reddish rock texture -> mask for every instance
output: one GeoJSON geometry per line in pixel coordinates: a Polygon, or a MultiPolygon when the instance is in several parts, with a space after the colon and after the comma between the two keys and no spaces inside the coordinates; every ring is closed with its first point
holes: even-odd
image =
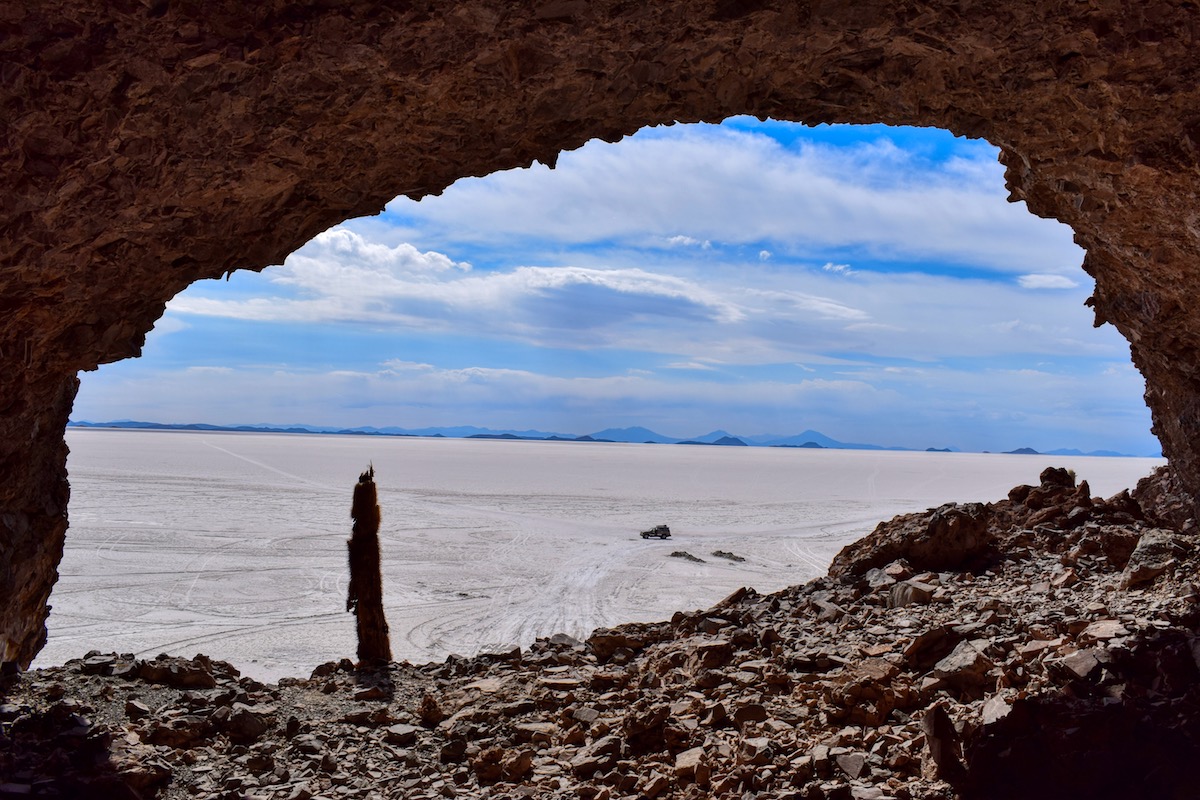
{"type": "Polygon", "coordinates": [[[6,187],[0,218],[0,593],[4,658],[27,664],[37,650],[66,522],[65,450],[61,437],[79,370],[134,355],[168,299],[196,279],[277,263],[311,236],[347,217],[379,211],[392,196],[435,194],[456,179],[554,158],[594,137],[614,139],[646,125],[751,114],[805,122],[875,122],[936,126],[999,145],[1010,191],[1035,213],[1069,223],[1088,252],[1085,267],[1096,279],[1096,319],[1113,323],[1130,341],[1165,452],[1190,496],[1200,495],[1200,310],[1189,295],[1198,275],[1197,144],[1200,140],[1199,12],[1193,3],[1157,0],[1135,3],[960,2],[956,4],[772,0],[631,3],[626,0],[514,0],[510,2],[196,2],[192,0],[30,0],[0,6],[0,172],[6,187]]]}

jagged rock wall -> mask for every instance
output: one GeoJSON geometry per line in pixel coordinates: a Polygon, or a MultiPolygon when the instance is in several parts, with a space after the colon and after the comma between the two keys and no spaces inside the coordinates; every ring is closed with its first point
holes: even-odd
{"type": "Polygon", "coordinates": [[[456,179],[554,158],[592,138],[615,139],[646,125],[753,114],[803,122],[873,122],[937,126],[1000,145],[1011,196],[1074,227],[1096,285],[1097,320],[1113,322],[1130,341],[1163,446],[1185,488],[1200,496],[1200,308],[1190,301],[1198,265],[1197,144],[1200,140],[1199,13],[1191,2],[903,2],[824,0],[703,0],[639,3],[622,0],[511,0],[507,2],[243,2],[183,0],[29,0],[0,6],[0,165],[6,188],[0,211],[0,596],[4,659],[27,663],[37,651],[66,523],[64,426],[79,370],[134,355],[169,298],[197,279],[274,264],[318,232],[350,216],[379,212],[392,196],[435,194],[456,179]]]}

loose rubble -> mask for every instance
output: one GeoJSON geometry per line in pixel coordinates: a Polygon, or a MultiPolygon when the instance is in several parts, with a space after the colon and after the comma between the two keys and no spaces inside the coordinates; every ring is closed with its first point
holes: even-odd
{"type": "Polygon", "coordinates": [[[1162,475],[1109,500],[1096,499],[1066,471],[1046,470],[1038,486],[1018,487],[1001,503],[947,506],[887,522],[839,555],[826,577],[767,596],[743,588],[709,610],[676,614],[670,621],[597,630],[586,642],[559,634],[527,648],[418,666],[404,663],[363,671],[347,660],[320,666],[309,678],[264,685],[206,657],[140,659],[96,652],[59,667],[6,676],[0,713],[0,797],[323,798],[832,798],[857,800],[1034,797],[1190,797],[1200,741],[1200,619],[1195,523],[1163,515],[1162,475]]]}

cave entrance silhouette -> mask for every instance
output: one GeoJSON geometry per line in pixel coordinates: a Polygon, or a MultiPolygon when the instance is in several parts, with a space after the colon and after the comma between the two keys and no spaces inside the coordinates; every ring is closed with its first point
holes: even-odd
{"type": "MultiPolygon", "coordinates": [[[[654,353],[658,364],[674,359],[702,358],[706,353],[714,353],[719,341],[742,336],[723,332],[720,329],[735,329],[747,321],[762,324],[762,316],[775,315],[780,324],[797,315],[818,316],[824,308],[829,316],[823,323],[832,326],[832,331],[804,336],[807,341],[820,336],[839,345],[839,354],[846,355],[844,342],[851,334],[843,332],[843,326],[857,326],[872,319],[865,312],[851,306],[856,297],[869,291],[852,272],[871,269],[865,264],[873,259],[881,271],[918,268],[909,266],[912,256],[889,260],[879,255],[852,252],[853,271],[827,260],[837,255],[846,256],[848,249],[841,237],[832,243],[812,244],[810,250],[797,241],[783,241],[787,236],[812,237],[832,227],[870,238],[881,234],[863,231],[869,227],[886,231],[886,236],[909,238],[940,252],[943,248],[929,241],[931,234],[904,228],[915,195],[925,200],[921,214],[935,214],[938,225],[943,229],[957,207],[973,203],[987,203],[987,214],[967,213],[968,224],[983,215],[999,229],[983,257],[996,275],[990,292],[978,306],[965,312],[968,322],[984,328],[987,305],[1000,305],[1002,295],[1005,301],[1023,308],[1030,323],[1048,327],[1054,318],[1069,311],[1063,306],[1074,306],[1076,328],[1071,337],[1089,335],[1087,313],[1082,304],[1086,289],[1064,294],[1060,290],[1023,289],[1017,284],[1022,272],[1008,273],[1003,271],[1008,261],[1025,267],[1028,263],[1050,263],[1057,257],[1080,257],[1068,244],[1050,237],[1052,256],[1028,255],[1022,251],[1001,251],[1012,246],[1004,240],[1012,237],[1013,225],[1029,224],[1025,238],[1038,240],[1041,228],[1057,228],[1053,223],[1033,219],[1018,205],[1006,204],[1002,194],[978,195],[981,186],[1001,184],[997,170],[977,178],[976,171],[990,169],[994,150],[981,143],[965,143],[942,132],[878,130],[823,131],[820,135],[804,127],[773,123],[763,126],[742,119],[736,126],[738,134],[709,126],[682,126],[677,129],[650,131],[648,137],[564,155],[554,173],[540,170],[470,182],[469,190],[495,199],[496,209],[485,214],[470,214],[475,202],[470,195],[456,199],[454,186],[441,199],[427,198],[410,206],[407,215],[394,208],[388,214],[393,225],[413,230],[413,215],[419,213],[449,218],[442,225],[453,240],[455,230],[465,228],[473,238],[485,237],[484,228],[490,226],[498,241],[487,243],[488,253],[503,252],[508,259],[507,266],[541,262],[528,258],[519,243],[509,243],[506,231],[515,227],[517,241],[530,235],[529,225],[555,225],[541,219],[549,214],[547,210],[561,207],[575,209],[579,219],[588,220],[609,208],[622,208],[628,230],[614,237],[611,220],[601,219],[595,224],[603,225],[603,237],[598,237],[594,232],[571,230],[569,234],[546,234],[549,248],[564,254],[563,270],[583,282],[602,285],[603,271],[593,270],[577,276],[573,255],[559,237],[569,236],[596,263],[602,256],[593,250],[596,238],[621,239],[614,247],[619,254],[612,257],[627,260],[611,264],[616,278],[627,279],[631,276],[619,268],[639,265],[635,283],[621,284],[620,289],[631,294],[643,291],[634,308],[635,317],[646,312],[646,302],[686,294],[690,299],[683,306],[661,305],[651,310],[663,318],[662,331],[644,344],[652,350],[661,344],[657,339],[672,330],[698,349],[688,353],[654,353]],[[703,304],[705,297],[720,297],[723,304],[747,303],[753,299],[739,296],[727,284],[721,289],[705,286],[703,282],[683,283],[683,273],[671,272],[675,262],[718,263],[723,257],[731,260],[743,285],[755,287],[755,298],[770,290],[778,296],[810,290],[801,296],[809,304],[803,312],[792,306],[780,309],[748,307],[734,319],[721,320],[717,314],[725,305],[714,306],[713,315],[691,320],[697,307],[709,308],[703,304]],[[727,197],[736,183],[745,196],[754,196],[782,183],[801,185],[807,183],[819,184],[816,198],[779,191],[779,196],[764,199],[759,208],[729,209],[729,215],[741,214],[740,218],[707,217],[688,204],[694,195],[715,196],[717,205],[729,205],[727,197]],[[840,207],[843,214],[851,214],[847,200],[831,196],[834,190],[854,199],[873,191],[889,207],[880,211],[876,222],[853,218],[852,223],[833,223],[828,213],[816,229],[804,219],[805,209],[840,207]],[[680,175],[712,172],[703,188],[687,183],[679,188],[676,195],[654,197],[653,203],[675,211],[669,221],[652,223],[643,222],[650,213],[651,207],[623,209],[624,204],[651,193],[650,189],[680,182],[680,175]],[[801,151],[768,146],[772,142],[782,143],[811,136],[817,151],[815,164],[804,160],[801,151]],[[658,243],[645,251],[664,261],[658,267],[666,271],[658,274],[648,255],[630,254],[624,240],[647,240],[653,232],[658,243]],[[909,140],[913,148],[937,152],[936,163],[896,154],[894,141],[909,140]],[[598,173],[610,173],[609,180],[630,194],[624,203],[598,186],[598,173]],[[783,282],[767,286],[752,278],[753,271],[760,264],[783,282]],[[856,164],[865,170],[862,178],[842,174],[843,183],[830,183],[829,176],[856,164]],[[655,166],[667,163],[669,154],[692,149],[685,163],[663,166],[662,174],[653,172],[655,166]],[[758,154],[752,171],[762,172],[761,185],[745,173],[747,152],[758,154]],[[516,221],[510,213],[514,197],[523,200],[530,207],[522,210],[523,218],[516,221]],[[427,206],[441,201],[468,212],[435,211],[427,206]],[[763,239],[760,231],[743,232],[740,227],[760,224],[775,238],[763,239]],[[562,184],[573,187],[567,194],[556,194],[550,187],[562,184]],[[699,338],[710,328],[719,329],[710,343],[699,338]],[[919,180],[913,174],[929,171],[928,177],[915,188],[911,185],[919,180]],[[775,139],[755,132],[764,127],[773,128],[775,139]],[[891,182],[879,173],[885,169],[896,170],[891,182]],[[779,220],[761,220],[763,213],[778,213],[779,220]],[[815,290],[804,282],[815,279],[825,288],[815,290]],[[820,294],[834,287],[843,294],[833,297],[820,294]],[[801,251],[801,257],[788,260],[788,251],[801,251]],[[614,168],[614,160],[627,162],[622,171],[614,168]],[[1045,318],[1028,317],[1037,307],[1045,318]],[[761,255],[768,246],[774,254],[762,260],[761,255]],[[960,187],[961,194],[947,194],[948,188],[960,187]],[[727,168],[715,163],[723,158],[731,162],[727,168]],[[768,174],[772,167],[785,171],[783,174],[768,174]],[[957,164],[968,157],[973,160],[965,167],[957,164]],[[530,186],[529,181],[541,181],[540,189],[530,186]],[[835,136],[845,140],[844,144],[834,145],[835,136]],[[586,156],[587,164],[579,165],[574,162],[586,156]],[[733,236],[742,236],[745,241],[730,241],[733,236]],[[1043,297],[1036,306],[1031,297],[1043,297]]],[[[353,428],[366,424],[421,428],[428,420],[414,422],[397,415],[392,406],[394,396],[415,397],[424,405],[450,406],[451,398],[439,396],[433,385],[396,385],[383,383],[375,400],[380,404],[382,417],[364,417],[370,397],[363,385],[393,371],[402,375],[430,376],[431,381],[446,381],[446,375],[456,371],[442,367],[437,360],[441,348],[433,345],[429,353],[419,349],[421,343],[410,338],[393,345],[398,333],[391,326],[377,336],[384,343],[379,347],[363,347],[361,331],[354,334],[353,345],[345,344],[346,339],[331,335],[334,343],[318,347],[314,340],[322,338],[324,330],[339,327],[340,318],[318,320],[304,329],[311,332],[311,337],[298,332],[298,325],[310,317],[312,305],[323,300],[357,298],[375,310],[371,326],[384,324],[378,308],[386,293],[379,292],[380,277],[426,281],[430,276],[444,276],[447,284],[465,280],[475,281],[492,274],[498,280],[511,280],[512,273],[506,268],[487,273],[477,251],[442,247],[446,253],[422,250],[400,243],[379,228],[385,223],[377,218],[358,221],[366,228],[350,225],[340,228],[345,234],[317,247],[306,245],[298,253],[310,252],[303,262],[264,271],[262,276],[242,272],[228,280],[211,281],[210,292],[203,285],[188,293],[194,303],[187,314],[172,317],[173,328],[185,325],[194,328],[186,332],[172,332],[147,346],[147,353],[137,361],[103,367],[97,376],[85,376],[76,414],[97,421],[130,417],[172,423],[239,423],[256,420],[276,423],[305,422],[353,428]],[[126,404],[113,407],[110,413],[97,415],[88,399],[89,382],[107,374],[124,372],[138,389],[136,393],[126,389],[121,399],[132,403],[151,401],[147,373],[159,369],[158,363],[175,364],[182,354],[200,354],[162,379],[174,394],[192,403],[188,411],[167,410],[171,417],[157,416],[154,411],[132,410],[126,404]],[[323,382],[305,389],[304,374],[309,369],[303,362],[312,351],[325,350],[320,360],[331,359],[333,372],[346,375],[347,386],[341,398],[354,406],[344,418],[325,418],[323,414],[340,410],[332,407],[297,406],[294,399],[313,396],[318,404],[335,400],[323,382]],[[287,395],[287,407],[256,406],[254,400],[261,397],[246,387],[267,384],[274,379],[284,380],[282,392],[287,395]],[[284,295],[288,287],[319,288],[331,294],[284,295]],[[230,330],[231,317],[248,316],[254,327],[230,330]],[[225,417],[203,416],[211,399],[222,403],[217,412],[225,417]],[[274,337],[284,341],[272,351],[264,351],[264,340],[274,337]],[[477,268],[471,271],[459,270],[453,264],[469,259],[477,268]],[[380,364],[379,359],[410,358],[405,365],[380,364]],[[167,344],[186,335],[190,343],[173,350],[167,344]],[[353,350],[363,350],[371,355],[364,365],[353,350]],[[270,367],[255,371],[244,363],[269,363],[270,367]],[[205,329],[204,319],[216,319],[218,326],[205,329]],[[271,335],[269,329],[276,324],[285,332],[271,335]],[[244,402],[243,408],[231,410],[226,404],[244,402]],[[206,341],[213,341],[211,352],[201,351],[206,341]],[[270,282],[271,273],[279,273],[279,282],[270,282]],[[359,281],[364,291],[347,284],[359,281]],[[230,289],[225,297],[218,290],[230,289]],[[368,237],[373,230],[377,238],[368,237]]],[[[197,628],[200,618],[221,605],[222,596],[212,597],[203,590],[208,580],[202,569],[178,578],[191,600],[192,617],[197,628]]],[[[301,626],[306,615],[321,612],[299,598],[292,601],[293,617],[280,612],[279,608],[259,608],[262,618],[235,633],[241,641],[250,641],[266,620],[301,626]]],[[[188,647],[203,644],[209,654],[234,659],[235,646],[228,653],[212,652],[217,633],[202,636],[193,630],[186,633],[163,626],[162,641],[188,647]]],[[[960,240],[947,244],[952,264],[937,270],[956,273],[954,265],[983,247],[989,232],[972,230],[960,240]]],[[[954,286],[957,277],[946,276],[946,311],[932,312],[927,306],[925,315],[948,316],[952,306],[965,305],[965,297],[977,293],[981,281],[977,277],[965,289],[954,286]]],[[[474,372],[473,387],[488,379],[489,371],[506,380],[522,365],[497,362],[467,362],[467,369],[474,372]]],[[[544,340],[569,337],[569,328],[600,324],[588,318],[584,308],[555,314],[567,318],[566,328],[549,327],[541,337],[544,340]]],[[[313,509],[288,511],[283,500],[262,501],[255,510],[265,512],[266,520],[293,513],[304,522],[305,531],[317,515],[313,509]]],[[[618,299],[608,295],[580,298],[598,308],[604,323],[627,321],[618,299]]],[[[541,426],[555,431],[573,431],[574,434],[596,433],[601,424],[620,425],[646,421],[644,419],[612,420],[619,408],[599,412],[604,423],[597,422],[596,427],[541,426]]],[[[928,443],[955,444],[946,438],[951,424],[940,422],[938,431],[908,441],[883,440],[887,444],[905,444],[923,450],[928,443]]],[[[933,340],[955,338],[948,343],[970,354],[978,346],[964,330],[959,336],[952,330],[921,334],[933,340]]],[[[780,414],[788,411],[797,424],[811,422],[816,403],[798,409],[794,397],[781,399],[780,414]]],[[[307,479],[297,478],[298,466],[283,459],[261,465],[277,475],[286,471],[298,485],[290,490],[303,491],[307,479]]],[[[522,319],[523,336],[538,321],[539,311],[553,310],[569,298],[551,293],[528,319],[522,319]]],[[[869,408],[869,415],[885,417],[888,429],[902,428],[907,426],[896,421],[899,411],[895,399],[886,399],[886,408],[869,408]]],[[[875,289],[884,306],[899,305],[905,273],[896,276],[902,283],[875,289]]],[[[444,413],[450,423],[492,424],[468,408],[444,413]]],[[[188,533],[205,530],[221,531],[220,541],[228,539],[231,526],[188,518],[188,533]]],[[[758,428],[734,427],[735,435],[776,431],[780,433],[798,433],[801,427],[760,424],[758,428]]],[[[102,634],[99,639],[119,649],[145,649],[149,653],[164,647],[147,643],[120,645],[116,632],[111,636],[102,634]]],[[[683,384],[678,393],[691,397],[702,393],[704,370],[697,365],[694,371],[701,376],[683,384]]],[[[336,539],[330,532],[337,529],[342,511],[336,496],[326,502],[338,512],[316,538],[336,539]]],[[[925,356],[927,367],[936,354],[919,343],[897,350],[902,357],[925,356]]],[[[94,523],[98,511],[79,502],[79,487],[91,487],[77,480],[75,507],[94,523]]],[[[77,554],[71,553],[71,540],[67,542],[68,554],[63,565],[74,574],[83,571],[77,554]]],[[[543,422],[536,410],[518,409],[529,415],[519,423],[521,431],[543,422]]],[[[235,508],[245,504],[242,493],[222,501],[216,492],[210,492],[215,507],[227,503],[235,508]]],[[[347,310],[342,304],[329,311],[355,319],[366,316],[363,309],[347,310]]],[[[526,288],[539,296],[558,280],[540,280],[526,288]]],[[[274,534],[262,531],[254,523],[245,524],[245,539],[274,534]]],[[[91,532],[76,524],[77,548],[90,541],[91,532]]],[[[894,327],[884,330],[885,343],[891,347],[902,333],[894,327]]],[[[745,394],[753,395],[764,386],[745,376],[745,394]]],[[[839,412],[848,413],[851,399],[838,397],[832,401],[839,412]]],[[[263,650],[250,654],[264,659],[272,646],[270,638],[263,632],[263,650]]],[[[680,432],[682,435],[699,434],[709,429],[699,422],[680,432]]],[[[997,499],[1022,476],[992,488],[997,499]]],[[[985,325],[1008,320],[1013,308],[996,311],[996,318],[985,325]]],[[[504,308],[529,305],[527,299],[503,299],[504,308]]],[[[817,375],[823,381],[837,378],[844,365],[836,364],[828,375],[817,375]]],[[[470,342],[469,347],[481,358],[486,347],[483,341],[470,342]]],[[[714,602],[728,592],[724,588],[696,604],[714,602]]],[[[331,569],[314,556],[312,563],[320,563],[336,576],[340,560],[339,553],[331,569]]],[[[881,359],[877,370],[885,375],[893,362],[891,359],[881,359]]],[[[809,367],[797,380],[809,382],[818,367],[809,367]]],[[[1038,401],[1040,407],[1066,402],[1070,397],[1038,401]]],[[[192,547],[204,546],[181,534],[184,546],[190,553],[192,547]]],[[[154,520],[158,523],[170,527],[170,512],[164,512],[154,520]]],[[[436,343],[439,337],[437,330],[416,336],[436,343]]],[[[1017,403],[998,400],[992,414],[1017,403]]],[[[936,284],[923,283],[917,288],[923,293],[936,291],[936,284]]],[[[71,611],[66,601],[59,604],[59,620],[71,611]]],[[[1005,387],[978,387],[985,394],[997,394],[1005,387]]],[[[980,383],[980,376],[963,374],[964,382],[980,383]]],[[[845,437],[854,441],[876,441],[876,436],[845,437]]],[[[393,473],[387,475],[394,488],[404,487],[393,473]]],[[[913,316],[906,308],[888,322],[913,316]]],[[[623,351],[617,362],[623,367],[632,365],[623,351]]],[[[113,394],[119,391],[120,383],[110,383],[105,392],[113,394]]],[[[201,562],[206,570],[229,561],[201,562]]],[[[281,587],[283,597],[291,597],[295,587],[281,587]]],[[[450,309],[446,316],[461,318],[461,309],[450,309]]],[[[613,622],[614,618],[598,619],[590,627],[613,622]]],[[[581,395],[568,398],[577,406],[586,400],[581,395]]],[[[906,246],[865,248],[906,251],[906,246]]],[[[605,346],[605,343],[582,342],[577,347],[605,346]]],[[[854,430],[861,422],[845,422],[845,430],[854,430]]],[[[413,313],[406,306],[395,310],[396,315],[413,313]]],[[[414,524],[412,512],[405,512],[406,524],[414,524]]],[[[50,620],[51,639],[54,640],[56,619],[50,620]]],[[[392,558],[406,551],[392,546],[392,558]]],[[[493,328],[486,328],[483,339],[497,332],[493,328]]],[[[931,498],[937,501],[956,499],[948,495],[931,498]]],[[[243,456],[244,459],[259,458],[268,463],[271,460],[263,456],[243,456]]],[[[422,230],[418,238],[427,241],[432,237],[422,230]]],[[[934,323],[923,316],[918,327],[934,323]]],[[[407,316],[396,327],[414,323],[407,316]]],[[[713,268],[714,280],[719,283],[720,270],[713,268]]],[[[496,391],[506,391],[508,384],[497,384],[496,391]]],[[[667,371],[680,371],[682,365],[671,365],[667,371]]],[[[235,446],[217,441],[228,452],[235,446]]],[[[877,351],[859,354],[864,361],[877,351]]],[[[913,400],[915,405],[926,405],[925,398],[913,400]]],[[[61,643],[55,643],[54,652],[63,652],[61,643]]],[[[315,382],[327,379],[322,375],[312,375],[315,382]]],[[[234,579],[210,585],[228,586],[234,579]]],[[[1095,393],[1076,389],[1067,394],[1095,393]]],[[[782,347],[786,342],[772,341],[773,346],[782,347]]],[[[191,499],[179,496],[177,505],[191,499]]],[[[670,607],[661,610],[665,614],[678,609],[670,607]]],[[[455,652],[471,652],[460,645],[455,652]]],[[[825,422],[813,424],[826,431],[825,422]]],[[[953,327],[953,318],[941,323],[953,327]]],[[[985,442],[985,448],[1003,449],[985,442]]],[[[242,462],[230,461],[230,465],[243,466],[242,462]]],[[[239,609],[249,598],[240,598],[239,609]]],[[[992,491],[978,496],[992,498],[992,491]]],[[[1036,358],[1026,357],[1030,367],[1036,358]]],[[[459,607],[460,616],[470,613],[459,607]]],[[[594,350],[589,350],[589,359],[594,358],[594,350]]],[[[939,387],[939,393],[947,390],[945,385],[939,387]]],[[[793,575],[793,583],[803,579],[793,575]]],[[[543,267],[548,275],[553,268],[543,267]]],[[[887,437],[899,432],[889,430],[887,437]]],[[[273,480],[281,479],[265,472],[273,480]]],[[[280,597],[271,598],[278,605],[280,597]]],[[[649,426],[658,429],[657,421],[649,426]]],[[[279,550],[287,549],[282,541],[279,550]]],[[[622,378],[623,372],[611,377],[622,378]]]]}

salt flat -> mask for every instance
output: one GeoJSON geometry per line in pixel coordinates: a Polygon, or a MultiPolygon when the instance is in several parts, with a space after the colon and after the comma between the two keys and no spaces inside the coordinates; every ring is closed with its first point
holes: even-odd
{"type": "Polygon", "coordinates": [[[308,673],[316,664],[355,654],[353,617],[344,611],[350,498],[357,475],[373,462],[383,511],[384,595],[395,659],[419,662],[520,644],[561,631],[582,637],[598,626],[668,618],[674,611],[705,608],[743,585],[768,592],[821,575],[836,551],[886,518],[949,501],[996,501],[1017,483],[1035,483],[1042,467],[1069,466],[1104,497],[1131,486],[1162,460],[1141,459],[369,437],[71,429],[68,433],[72,521],[50,617],[50,639],[34,666],[58,664],[92,649],[149,655],[206,653],[263,680],[308,673]],[[642,540],[637,532],[662,522],[676,534],[667,541],[642,540]],[[712,555],[719,549],[744,557],[740,563],[712,555]],[[705,563],[670,556],[684,550],[705,563]]]}

